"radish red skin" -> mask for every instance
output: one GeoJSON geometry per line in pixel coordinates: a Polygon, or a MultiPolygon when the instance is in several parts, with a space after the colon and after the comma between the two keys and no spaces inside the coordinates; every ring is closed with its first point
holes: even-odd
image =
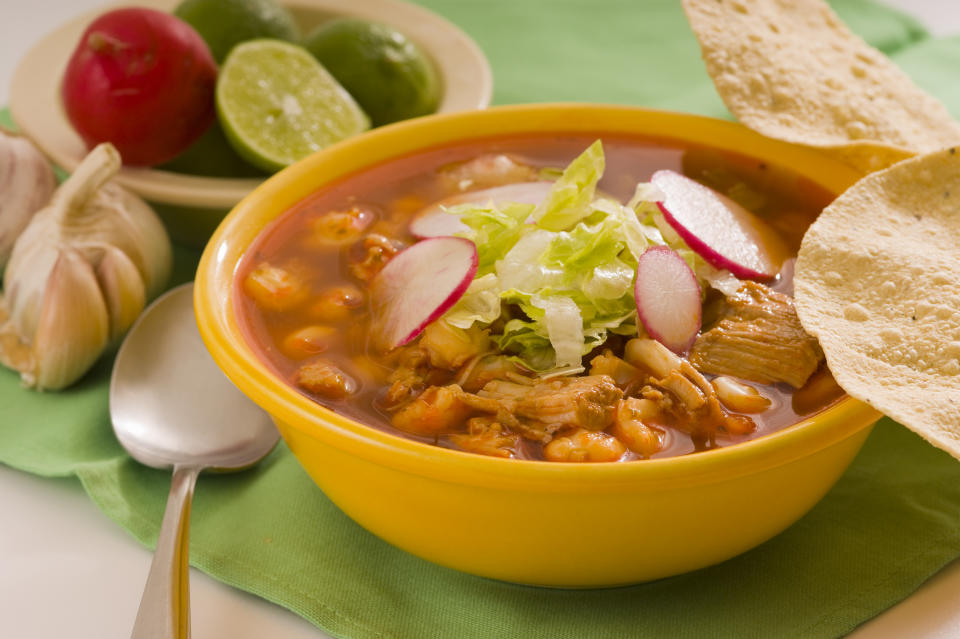
{"type": "Polygon", "coordinates": [[[656,203],[665,219],[690,248],[714,267],[729,270],[735,277],[757,280],[768,280],[775,277],[787,252],[777,234],[761,220],[735,202],[690,178],[669,170],[662,170],[654,173],[650,181],[665,193],[666,199],[656,203]],[[710,223],[714,221],[704,216],[717,215],[716,223],[725,230],[726,237],[710,237],[710,223]],[[692,212],[689,196],[693,196],[704,207],[692,212]],[[741,244],[731,246],[731,242],[741,244]]]}
{"type": "Polygon", "coordinates": [[[639,320],[649,335],[677,354],[685,354],[693,344],[700,330],[702,320],[701,289],[694,273],[682,258],[673,250],[665,246],[655,246],[646,250],[638,260],[634,292],[639,320]]]}
{"type": "Polygon", "coordinates": [[[117,147],[126,165],[150,166],[171,160],[197,140],[213,122],[215,115],[214,96],[217,68],[208,46],[191,26],[172,15],[151,9],[125,8],[105,13],[91,23],[81,37],[68,63],[61,88],[63,104],[69,121],[88,147],[108,141],[117,147]]]}
{"type": "Polygon", "coordinates": [[[371,303],[373,315],[372,330],[374,342],[381,348],[388,350],[407,344],[417,337],[430,323],[438,319],[462,297],[472,282],[478,267],[478,253],[472,241],[456,237],[435,237],[421,241],[402,251],[392,258],[371,283],[371,303]]]}

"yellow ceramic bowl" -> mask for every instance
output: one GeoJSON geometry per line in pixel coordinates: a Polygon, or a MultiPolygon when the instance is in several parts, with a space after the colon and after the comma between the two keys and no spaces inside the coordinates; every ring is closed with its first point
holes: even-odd
{"type": "Polygon", "coordinates": [[[386,127],[318,153],[274,176],[242,201],[217,229],[200,262],[194,300],[200,331],[215,360],[240,389],[271,414],[294,455],[329,498],[366,529],[398,547],[433,562],[473,574],[520,583],[566,587],[594,587],[633,583],[678,574],[722,561],[763,543],[801,517],[830,489],[860,449],[879,413],[857,401],[848,398],[810,419],[771,435],[730,447],[687,456],[621,464],[568,464],[500,459],[429,446],[369,427],[316,405],[271,372],[247,345],[234,312],[234,278],[238,263],[265,224],[323,185],[383,161],[452,141],[545,132],[627,134],[708,145],[789,166],[833,192],[839,193],[859,177],[853,170],[815,152],[762,137],[734,123],[681,114],[599,105],[530,105],[437,116],[386,127]]]}

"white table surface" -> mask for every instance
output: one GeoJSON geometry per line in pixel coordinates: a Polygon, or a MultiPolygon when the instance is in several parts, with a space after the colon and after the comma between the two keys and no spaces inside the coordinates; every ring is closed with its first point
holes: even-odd
{"type": "MultiPolygon", "coordinates": [[[[44,638],[103,639],[129,636],[152,555],[96,508],[75,481],[43,479],[0,466],[0,638],[44,638]]],[[[213,580],[197,570],[191,570],[193,633],[199,639],[251,639],[271,636],[292,639],[323,639],[329,636],[288,611],[213,580]]],[[[859,628],[850,637],[857,639],[954,639],[960,636],[960,560],[941,571],[908,599],[859,628]]],[[[13,68],[32,42],[69,18],[102,4],[102,0],[6,0],[0,25],[0,105],[7,102],[13,68]]],[[[935,35],[960,34],[960,3],[955,0],[887,0],[919,17],[935,35]]]]}

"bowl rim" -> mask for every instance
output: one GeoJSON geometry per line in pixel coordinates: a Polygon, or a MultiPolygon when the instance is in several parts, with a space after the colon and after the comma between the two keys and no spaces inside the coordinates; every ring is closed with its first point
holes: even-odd
{"type": "Polygon", "coordinates": [[[590,492],[602,484],[605,490],[651,490],[728,479],[782,465],[817,452],[853,435],[882,417],[877,410],[851,397],[784,429],[741,443],[696,454],[617,464],[582,464],[494,458],[430,445],[379,430],[324,408],[294,389],[264,364],[245,341],[234,311],[234,275],[245,249],[267,223],[317,188],[394,157],[456,141],[541,133],[567,133],[653,137],[681,144],[687,142],[732,151],[787,166],[837,195],[862,176],[858,171],[815,150],[767,138],[733,122],[695,115],[624,106],[575,103],[501,106],[482,111],[435,115],[388,126],[322,150],[273,176],[241,202],[226,216],[204,251],[197,271],[194,305],[201,336],[219,366],[241,390],[273,416],[282,426],[377,464],[413,474],[457,483],[554,492],[590,492]]]}
{"type": "MultiPolygon", "coordinates": [[[[59,87],[68,59],[84,29],[96,17],[113,8],[136,6],[171,12],[179,0],[134,0],[130,2],[115,2],[82,14],[62,24],[36,42],[17,64],[10,87],[10,113],[18,128],[55,163],[68,172],[73,171],[88,151],[69,123],[60,102],[59,87]]],[[[437,112],[449,112],[484,108],[490,104],[493,86],[492,71],[483,51],[465,32],[448,20],[425,8],[400,0],[279,0],[281,4],[297,11],[314,11],[367,19],[390,24],[413,40],[432,61],[443,87],[443,95],[437,112]]],[[[122,167],[115,179],[121,184],[148,200],[159,203],[225,210],[235,205],[262,182],[264,178],[224,178],[195,176],[151,168],[122,167]]]]}

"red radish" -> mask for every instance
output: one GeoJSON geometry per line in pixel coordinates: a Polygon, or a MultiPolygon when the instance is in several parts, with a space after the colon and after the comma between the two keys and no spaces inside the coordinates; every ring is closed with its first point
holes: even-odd
{"type": "Polygon", "coordinates": [[[657,203],[666,220],[688,246],[716,268],[727,269],[739,278],[766,280],[775,277],[787,253],[786,248],[774,230],[753,214],[729,198],[689,178],[670,170],[658,170],[651,178],[651,182],[665,194],[665,200],[657,203]]]}
{"type": "Polygon", "coordinates": [[[171,160],[197,140],[213,122],[215,115],[214,96],[217,68],[208,46],[191,26],[170,14],[151,9],[123,8],[105,13],[92,22],[83,34],[68,63],[61,88],[64,106],[70,123],[90,148],[108,140],[120,151],[124,164],[150,166],[171,160]]]}
{"type": "Polygon", "coordinates": [[[410,225],[410,233],[419,238],[449,236],[468,229],[460,220],[459,217],[444,210],[453,206],[470,203],[482,205],[492,202],[497,206],[508,203],[539,204],[549,192],[554,183],[547,181],[515,183],[471,192],[452,195],[426,207],[416,214],[410,225]]]}
{"type": "Polygon", "coordinates": [[[673,352],[683,354],[691,347],[696,338],[701,326],[702,315],[700,286],[692,270],[676,252],[666,246],[654,246],[642,253],[638,261],[634,292],[639,319],[650,336],[663,344],[673,352]]]}
{"type": "Polygon", "coordinates": [[[386,350],[407,344],[420,334],[428,324],[441,316],[461,298],[469,286],[477,270],[478,258],[475,245],[467,239],[453,237],[437,237],[421,241],[398,253],[372,281],[370,295],[373,319],[371,329],[375,344],[386,350]]]}

